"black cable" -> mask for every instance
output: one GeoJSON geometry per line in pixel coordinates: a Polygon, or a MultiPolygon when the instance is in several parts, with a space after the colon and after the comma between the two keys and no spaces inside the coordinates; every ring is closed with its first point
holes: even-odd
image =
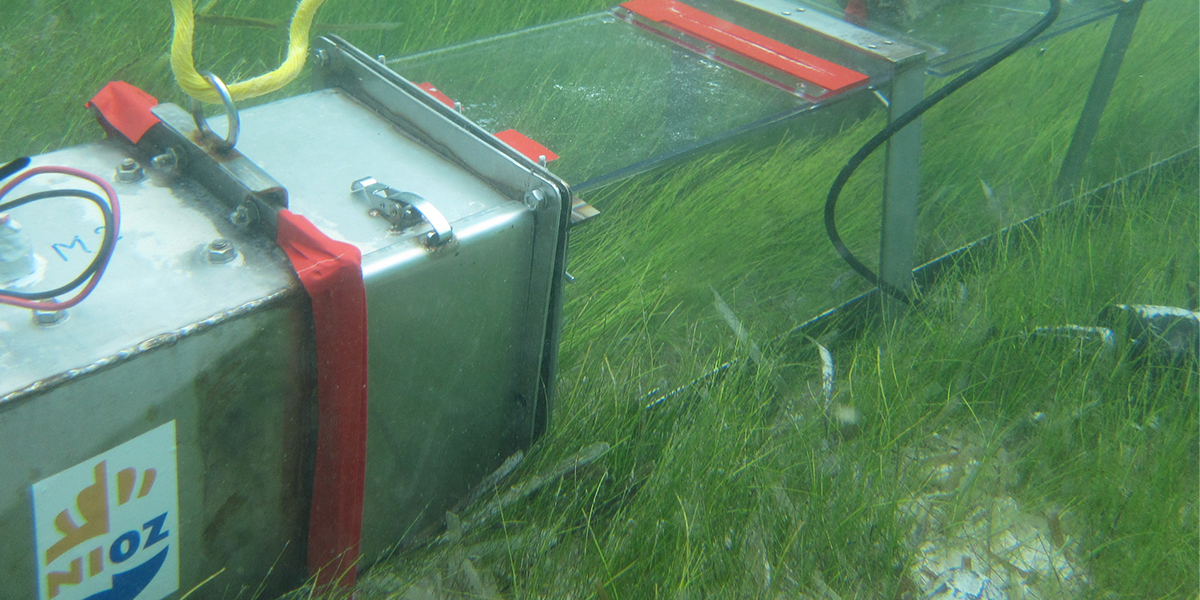
{"type": "Polygon", "coordinates": [[[0,290],[0,295],[25,300],[44,300],[68,293],[80,286],[110,260],[115,246],[114,232],[114,217],[106,201],[98,195],[88,191],[76,189],[55,189],[31,194],[0,204],[0,212],[10,210],[37,201],[55,198],[70,197],[79,197],[90,201],[98,206],[103,214],[104,224],[104,231],[102,243],[94,258],[84,270],[70,282],[54,289],[41,292],[24,293],[7,290],[0,290]]]}
{"type": "Polygon", "coordinates": [[[1016,52],[1051,26],[1061,11],[1061,0],[1050,0],[1050,8],[1035,25],[996,52],[980,61],[952,81],[921,101],[885,127],[858,150],[845,165],[834,181],[826,201],[824,215],[828,237],[839,254],[856,272],[883,291],[907,304],[912,304],[908,294],[887,282],[882,280],[851,253],[842,240],[836,228],[835,217],[836,204],[842,190],[854,172],[868,156],[897,132],[918,118],[925,112],[962,87],[1016,52]]]}
{"type": "Polygon", "coordinates": [[[0,181],[1,181],[22,170],[28,166],[31,161],[29,157],[21,157],[10,162],[0,167],[0,181]]]}

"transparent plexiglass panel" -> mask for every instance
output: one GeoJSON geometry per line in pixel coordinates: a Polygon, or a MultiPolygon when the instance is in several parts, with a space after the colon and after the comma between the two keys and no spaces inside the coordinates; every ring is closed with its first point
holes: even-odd
{"type": "MultiPolygon", "coordinates": [[[[1037,213],[1060,201],[1054,187],[1114,26],[1114,16],[1089,26],[1080,27],[1023,49],[930,111],[923,120],[921,215],[918,230],[918,259],[928,260],[1037,213]]],[[[1196,3],[1185,0],[1157,0],[1146,3],[1099,123],[1098,130],[1082,169],[1081,189],[1094,189],[1196,145],[1197,67],[1196,3]]],[[[1063,1],[1063,19],[1079,8],[1063,1]]]]}
{"type": "MultiPolygon", "coordinates": [[[[806,0],[802,5],[812,4],[833,14],[846,17],[881,33],[893,33],[936,48],[929,58],[928,70],[932,75],[944,76],[964,69],[1030,28],[1049,8],[1049,0],[852,0],[806,0]],[[854,16],[866,12],[865,21],[854,16]]],[[[1113,15],[1124,3],[1119,0],[1072,0],[1063,2],[1059,18],[1043,37],[1051,37],[1113,15]]]]}
{"type": "MultiPolygon", "coordinates": [[[[881,104],[864,87],[816,104],[607,13],[601,13],[390,61],[387,66],[413,82],[428,82],[461,105],[464,115],[492,133],[513,128],[538,141],[562,157],[549,165],[601,212],[599,216],[572,232],[570,270],[575,282],[567,288],[560,366],[573,373],[590,356],[603,357],[616,380],[632,382],[644,394],[685,384],[712,367],[707,360],[680,360],[683,352],[706,357],[732,343],[757,348],[823,310],[865,291],[828,247],[821,231],[820,202],[837,168],[870,131],[858,127],[850,144],[833,141],[881,104]]],[[[847,203],[847,235],[854,247],[878,243],[860,234],[878,226],[878,213],[853,209],[878,206],[880,164],[872,161],[869,173],[855,182],[855,191],[867,201],[847,203]]],[[[824,50],[795,46],[818,55],[824,50]]]]}
{"type": "Polygon", "coordinates": [[[623,170],[635,171],[689,150],[770,122],[812,106],[801,98],[650,34],[606,12],[390,61],[388,66],[413,82],[428,82],[462,105],[463,114],[492,133],[514,128],[562,156],[550,168],[579,188],[623,170]]]}

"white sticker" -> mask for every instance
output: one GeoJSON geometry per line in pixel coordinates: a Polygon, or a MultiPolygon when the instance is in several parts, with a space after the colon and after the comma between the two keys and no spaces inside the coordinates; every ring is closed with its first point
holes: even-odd
{"type": "Polygon", "coordinates": [[[179,548],[175,421],[171,422],[32,485],[35,542],[39,600],[160,600],[178,589],[178,556],[179,548]]]}

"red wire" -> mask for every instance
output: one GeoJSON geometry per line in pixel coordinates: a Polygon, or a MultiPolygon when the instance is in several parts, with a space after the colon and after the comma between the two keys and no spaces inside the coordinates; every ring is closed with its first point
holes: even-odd
{"type": "MultiPolygon", "coordinates": [[[[0,202],[16,186],[34,176],[41,174],[63,174],[86,180],[100,187],[108,198],[113,216],[113,242],[114,246],[119,235],[120,217],[120,208],[116,192],[106,180],[89,172],[65,166],[40,166],[24,171],[0,188],[0,202]]],[[[34,310],[49,311],[63,310],[77,305],[89,295],[96,286],[111,260],[111,256],[103,262],[78,294],[62,302],[51,302],[26,300],[9,296],[0,292],[0,303],[34,310]]]]}

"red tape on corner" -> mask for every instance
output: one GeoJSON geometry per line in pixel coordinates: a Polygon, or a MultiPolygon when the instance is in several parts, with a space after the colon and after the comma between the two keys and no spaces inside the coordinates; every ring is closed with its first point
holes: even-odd
{"type": "Polygon", "coordinates": [[[367,395],[367,330],[365,289],[361,268],[361,253],[356,246],[330,239],[304,217],[283,209],[278,214],[277,244],[286,252],[311,299],[317,352],[318,430],[308,542],[308,569],[317,575],[317,585],[336,584],[346,586],[354,585],[361,535],[366,457],[367,395]]]}
{"type": "Polygon", "coordinates": [[[115,130],[136,145],[149,128],[160,121],[150,110],[159,103],[157,99],[137,87],[122,81],[112,81],[105,85],[85,106],[94,109],[105,128],[115,130]]]}

